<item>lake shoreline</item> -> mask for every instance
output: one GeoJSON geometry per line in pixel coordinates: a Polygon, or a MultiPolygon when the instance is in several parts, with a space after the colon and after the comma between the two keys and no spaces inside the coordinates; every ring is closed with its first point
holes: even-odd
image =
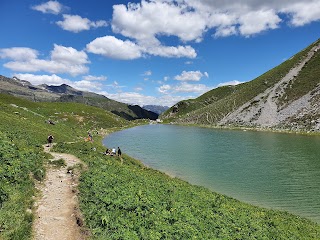
{"type": "Polygon", "coordinates": [[[213,129],[232,130],[246,131],[261,132],[279,133],[288,134],[302,135],[309,136],[320,136],[320,131],[317,132],[313,131],[302,130],[300,131],[295,131],[287,129],[287,130],[275,128],[252,127],[238,126],[229,126],[209,125],[189,124],[175,123],[160,123],[163,124],[168,125],[187,126],[205,128],[213,129]]]}
{"type": "Polygon", "coordinates": [[[91,167],[81,174],[80,194],[81,210],[84,215],[87,226],[93,228],[95,237],[103,239],[111,234],[117,239],[121,236],[130,236],[134,239],[151,239],[156,234],[160,237],[171,239],[189,239],[193,238],[206,239],[245,239],[249,236],[253,239],[287,239],[291,237],[298,239],[319,239],[320,233],[320,225],[310,219],[279,210],[255,206],[225,195],[217,193],[209,189],[178,178],[173,178],[161,171],[146,167],[138,160],[132,158],[126,154],[122,154],[123,164],[118,157],[101,155],[102,148],[97,138],[96,144],[99,144],[96,151],[92,151],[92,144],[85,142],[78,144],[58,144],[57,150],[74,154],[84,161],[91,167]]]}
{"type": "MultiPolygon", "coordinates": [[[[136,156],[132,157],[135,159],[145,166],[145,167],[155,169],[160,171],[164,173],[168,176],[172,178],[178,178],[189,183],[193,185],[202,186],[203,186],[209,190],[218,193],[237,199],[240,199],[235,196],[236,195],[227,194],[224,192],[214,187],[208,187],[208,186],[193,182],[185,178],[180,174],[176,174],[174,169],[171,174],[167,172],[169,171],[162,169],[160,169],[152,164],[151,162],[151,164],[143,160],[140,160],[140,158],[136,156]]],[[[253,205],[251,206],[256,206],[265,207],[269,209],[277,209],[281,211],[287,211],[291,212],[296,215],[305,217],[307,217],[302,214],[293,213],[293,212],[287,209],[279,207],[269,206],[264,202],[260,203],[262,204],[257,203],[251,203],[257,201],[254,198],[252,202],[249,202],[242,199],[241,202],[243,202],[253,205]]],[[[246,131],[253,130],[252,132],[259,132],[280,133],[285,133],[287,132],[283,132],[259,131],[254,131],[256,130],[250,129],[246,129],[240,128],[242,129],[236,128],[238,129],[222,128],[212,128],[210,129],[227,130],[246,131]]],[[[175,124],[173,125],[180,126],[187,126],[194,127],[207,128],[209,127],[202,126],[183,125],[179,124],[175,124]]],[[[314,222],[318,223],[320,222],[316,220],[311,218],[307,218],[310,220],[314,222]]],[[[310,135],[304,134],[296,134],[299,135],[305,135],[309,136],[310,135]]],[[[120,130],[124,130],[128,128],[124,128],[120,130]]],[[[116,130],[112,132],[116,132],[119,130],[116,130]]],[[[169,125],[167,124],[161,124],[164,125],[169,125]]],[[[137,127],[141,126],[142,125],[138,125],[137,127]]],[[[105,146],[103,142],[101,143],[105,146]]],[[[107,135],[103,138],[107,137],[107,135]]],[[[131,154],[128,155],[131,156],[131,154]]],[[[151,154],[153,153],[148,153],[151,154]]]]}

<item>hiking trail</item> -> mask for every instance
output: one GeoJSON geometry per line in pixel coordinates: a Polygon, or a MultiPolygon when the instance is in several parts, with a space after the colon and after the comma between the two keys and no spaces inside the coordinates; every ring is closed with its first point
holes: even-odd
{"type": "Polygon", "coordinates": [[[86,238],[85,233],[81,231],[82,221],[80,216],[79,218],[79,213],[76,188],[78,183],[78,176],[72,171],[67,172],[67,168],[82,163],[79,159],[73,155],[60,153],[50,152],[51,148],[44,144],[44,151],[51,154],[54,158],[51,161],[62,159],[64,160],[67,166],[57,168],[52,166],[47,168],[46,178],[43,183],[38,184],[37,188],[41,193],[35,204],[35,219],[33,228],[34,234],[34,240],[83,240],[86,238]]]}

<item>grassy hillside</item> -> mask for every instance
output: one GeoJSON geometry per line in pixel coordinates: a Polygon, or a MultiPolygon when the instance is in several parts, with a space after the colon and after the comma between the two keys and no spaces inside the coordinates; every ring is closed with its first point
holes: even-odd
{"type": "Polygon", "coordinates": [[[150,119],[154,120],[158,118],[158,114],[148,111],[144,109],[139,106],[133,106],[110,99],[102,95],[97,94],[92,92],[87,92],[78,90],[71,87],[65,84],[58,86],[49,86],[45,84],[39,86],[35,86],[30,83],[26,81],[20,80],[16,77],[12,78],[8,78],[0,75],[0,93],[8,94],[25,99],[36,102],[73,102],[80,103],[101,108],[114,113],[119,116],[127,120],[146,119],[150,119]]]}
{"type": "Polygon", "coordinates": [[[146,119],[156,120],[158,118],[158,114],[151,112],[141,108],[142,107],[135,105],[137,106],[130,105],[112,100],[102,96],[97,96],[97,94],[94,96],[90,96],[90,94],[85,94],[85,96],[78,96],[70,95],[62,96],[59,100],[59,101],[64,102],[76,102],[86,104],[86,105],[98,107],[104,109],[113,113],[127,120],[146,119]]]}
{"type": "Polygon", "coordinates": [[[128,122],[117,116],[101,109],[74,103],[35,103],[0,94],[0,208],[0,239],[31,239],[33,218],[32,206],[36,193],[34,182],[42,180],[45,176],[45,166],[51,156],[43,153],[42,148],[48,134],[52,133],[55,137],[54,141],[58,143],[54,150],[73,154],[77,156],[88,165],[88,169],[81,174],[79,189],[80,207],[85,219],[85,226],[91,231],[92,239],[320,239],[320,226],[308,220],[283,212],[269,210],[252,206],[210,191],[202,187],[193,186],[181,180],[169,177],[161,172],[147,168],[138,161],[124,155],[122,165],[119,158],[103,155],[105,148],[101,144],[102,135],[107,132],[124,127],[128,127],[133,122],[128,122]],[[94,143],[84,141],[88,130],[93,131],[94,143]],[[56,125],[48,124],[48,119],[52,120],[56,125]]]}
{"type": "Polygon", "coordinates": [[[53,134],[57,142],[65,142],[83,140],[87,135],[88,130],[92,131],[94,138],[101,129],[110,129],[117,128],[128,125],[128,122],[113,114],[100,109],[74,103],[37,103],[24,100],[8,95],[0,94],[0,206],[0,239],[31,239],[31,228],[33,220],[32,208],[33,202],[33,196],[36,194],[34,186],[34,181],[41,181],[45,175],[45,163],[49,160],[50,156],[43,153],[42,144],[45,144],[48,134],[53,134]],[[56,125],[52,125],[46,121],[50,118],[56,125]]]}
{"type": "MultiPolygon", "coordinates": [[[[315,46],[320,43],[320,41],[317,41],[288,60],[255,79],[251,81],[235,86],[219,87],[221,88],[214,89],[193,100],[186,100],[178,103],[160,116],[168,122],[188,123],[197,124],[215,125],[223,118],[230,113],[234,111],[244,104],[251,101],[251,105],[256,104],[252,99],[277,83],[294,67],[298,65],[306,56],[309,51],[315,46]]],[[[296,81],[290,86],[284,95],[278,100],[281,105],[285,105],[293,101],[307,93],[313,89],[319,84],[320,74],[318,64],[320,56],[320,52],[318,51],[302,70],[297,77],[296,81]]]]}
{"type": "Polygon", "coordinates": [[[320,86],[320,69],[319,65],[320,61],[320,51],[318,51],[310,61],[306,64],[301,72],[296,76],[295,81],[291,82],[290,86],[289,86],[284,95],[282,95],[279,99],[279,103],[283,105],[291,103],[293,101],[298,99],[312,90],[318,86],[320,86]]]}
{"type": "Polygon", "coordinates": [[[12,133],[22,131],[24,136],[27,135],[29,136],[34,135],[36,142],[40,143],[44,141],[49,133],[56,135],[56,138],[62,141],[70,141],[78,137],[85,135],[87,131],[99,130],[101,128],[110,128],[128,125],[127,121],[115,115],[100,108],[85,105],[77,103],[61,103],[57,102],[53,103],[37,103],[13,97],[9,95],[4,95],[0,94],[1,119],[3,131],[12,133]],[[48,124],[48,119],[55,123],[55,125],[48,124]],[[42,139],[37,139],[42,135],[42,139]]]}
{"type": "Polygon", "coordinates": [[[104,148],[97,146],[97,151],[92,151],[90,144],[85,143],[79,144],[60,144],[55,147],[56,151],[72,153],[85,161],[89,167],[88,171],[83,173],[80,180],[80,207],[85,217],[86,224],[92,231],[93,239],[320,239],[320,226],[305,219],[283,212],[269,210],[249,205],[223,195],[212,192],[202,187],[194,186],[176,178],[172,178],[158,171],[145,167],[139,162],[125,155],[123,157],[123,165],[118,157],[101,155],[104,148]]]}

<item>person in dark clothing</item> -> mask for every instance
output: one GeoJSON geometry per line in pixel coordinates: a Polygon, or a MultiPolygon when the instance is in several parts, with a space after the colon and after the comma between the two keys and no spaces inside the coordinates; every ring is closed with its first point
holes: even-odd
{"type": "Polygon", "coordinates": [[[54,137],[50,134],[47,139],[48,144],[47,147],[51,147],[51,146],[53,142],[54,137]]]}
{"type": "Polygon", "coordinates": [[[122,153],[119,147],[118,146],[117,155],[120,159],[122,165],[123,164],[123,160],[121,156],[122,153]]]}
{"type": "Polygon", "coordinates": [[[106,148],[105,155],[109,155],[110,153],[109,154],[109,150],[110,149],[106,148]]]}
{"type": "Polygon", "coordinates": [[[120,148],[118,146],[117,154],[120,158],[121,157],[121,153],[122,155],[120,148]]]}

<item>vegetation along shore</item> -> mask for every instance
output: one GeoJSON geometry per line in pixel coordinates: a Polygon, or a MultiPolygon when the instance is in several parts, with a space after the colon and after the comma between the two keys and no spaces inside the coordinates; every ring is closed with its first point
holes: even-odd
{"type": "Polygon", "coordinates": [[[124,154],[122,156],[123,164],[118,157],[104,155],[105,148],[101,143],[102,137],[108,132],[144,123],[145,121],[129,121],[99,108],[78,103],[46,103],[32,102],[8,95],[0,94],[1,121],[0,125],[1,163],[0,174],[0,239],[32,239],[35,208],[34,203],[39,197],[34,183],[45,179],[47,164],[51,158],[50,153],[45,153],[42,147],[49,132],[55,137],[53,151],[73,154],[88,166],[80,175],[78,190],[79,205],[83,218],[82,226],[88,233],[88,239],[320,239],[320,225],[311,221],[285,212],[270,210],[249,205],[228,197],[188,183],[179,179],[170,177],[163,173],[146,167],[138,161],[124,154]],[[84,141],[88,130],[92,131],[94,142],[84,141]],[[54,121],[54,125],[47,123],[48,118],[54,121]]]}

